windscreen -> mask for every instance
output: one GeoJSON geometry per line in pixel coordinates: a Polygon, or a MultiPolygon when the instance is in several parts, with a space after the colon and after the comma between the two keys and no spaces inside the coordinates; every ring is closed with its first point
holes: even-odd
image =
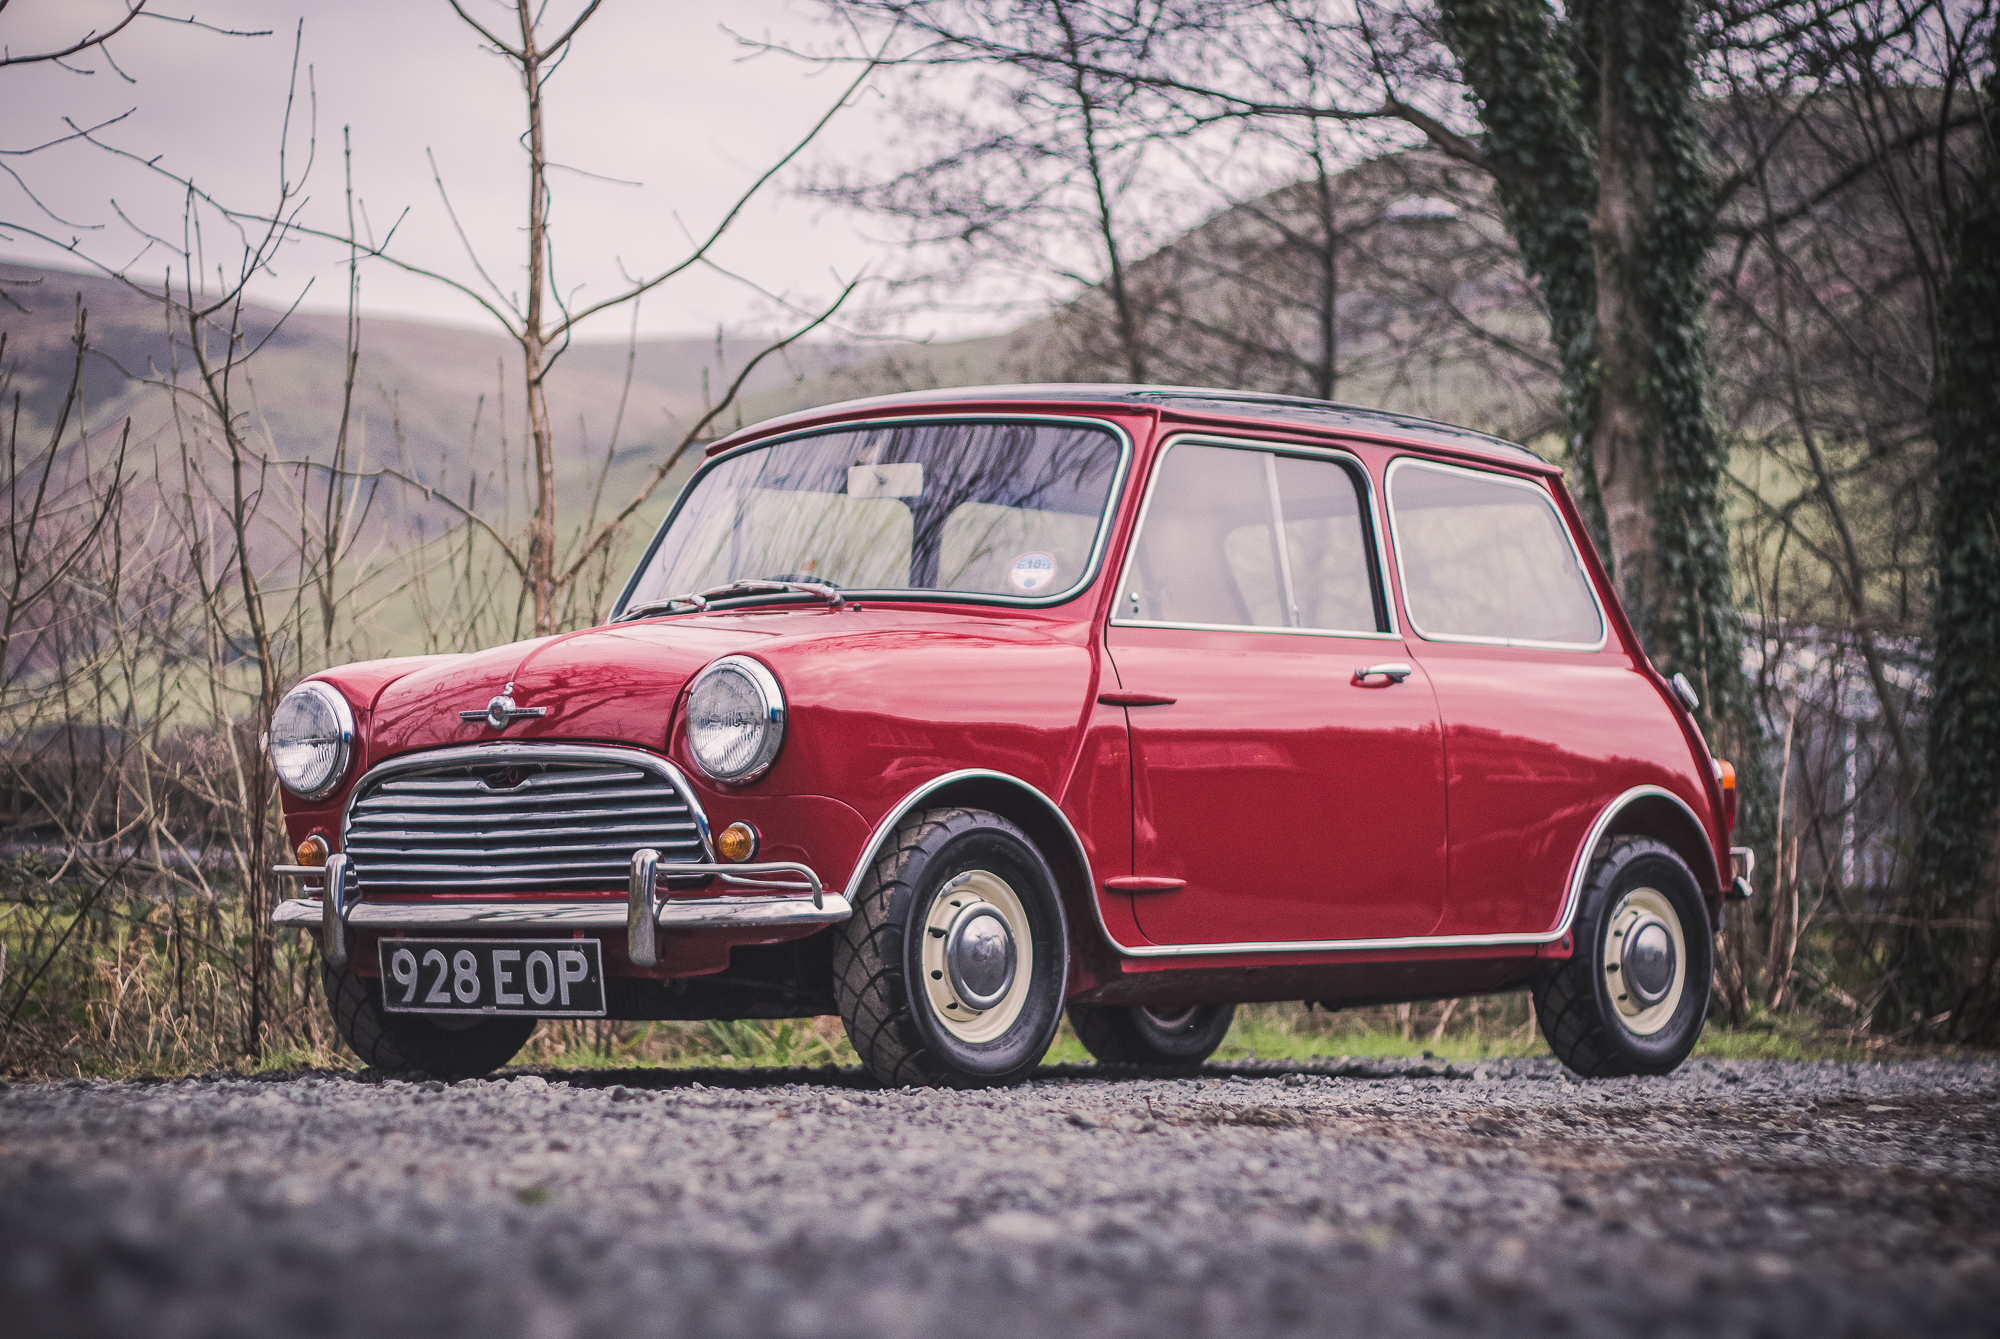
{"type": "Polygon", "coordinates": [[[860,591],[947,591],[978,595],[1044,598],[1069,593],[1085,579],[1117,478],[1121,450],[1113,433],[1093,425],[1013,421],[876,424],[780,441],[726,458],[699,476],[634,586],[627,608],[750,579],[812,581],[860,591]]]}

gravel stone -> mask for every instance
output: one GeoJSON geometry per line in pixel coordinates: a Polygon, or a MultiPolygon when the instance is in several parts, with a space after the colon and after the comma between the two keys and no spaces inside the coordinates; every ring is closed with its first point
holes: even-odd
{"type": "Polygon", "coordinates": [[[447,1085],[328,1073],[0,1085],[0,1313],[9,1336],[808,1336],[1388,1336],[1577,1333],[1660,1336],[1991,1335],[2000,1295],[2000,1064],[1941,1060],[1875,1064],[1693,1061],[1672,1077],[1573,1082],[1549,1060],[1488,1060],[1475,1065],[1348,1059],[1317,1065],[1229,1064],[1183,1080],[1087,1066],[1049,1066],[1035,1082],[1007,1092],[873,1091],[855,1071],[543,1071],[447,1085]]]}

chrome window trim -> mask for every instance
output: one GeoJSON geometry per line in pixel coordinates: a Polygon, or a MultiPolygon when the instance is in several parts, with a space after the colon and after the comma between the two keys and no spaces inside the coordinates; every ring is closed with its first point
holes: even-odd
{"type": "Polygon", "coordinates": [[[1516,476],[1479,468],[1445,464],[1420,457],[1400,456],[1389,463],[1384,475],[1384,502],[1399,580],[1405,568],[1393,502],[1393,484],[1396,474],[1405,466],[1448,473],[1468,475],[1482,480],[1520,488],[1536,494],[1554,515],[1570,549],[1599,618],[1601,635],[1593,643],[1568,643],[1426,632],[1418,623],[1415,613],[1409,609],[1406,584],[1402,592],[1411,630],[1429,642],[1588,652],[1601,651],[1609,642],[1610,618],[1569,526],[1546,487],[1516,476]]]}
{"type": "Polygon", "coordinates": [[[1254,625],[1225,625],[1157,620],[1112,619],[1112,625],[1127,628],[1150,628],[1278,635],[1283,636],[1375,640],[1389,642],[1400,642],[1404,639],[1400,633],[1368,633],[1300,628],[1289,628],[1254,625]]]}
{"type": "MultiPolygon", "coordinates": [[[[554,743],[493,741],[434,749],[392,758],[373,767],[352,788],[342,816],[342,847],[345,851],[355,805],[369,785],[402,773],[465,765],[550,762],[633,766],[650,772],[671,784],[690,809],[707,864],[716,862],[708,818],[686,776],[667,759],[641,750],[610,746],[554,743]]],[[[663,863],[663,875],[672,873],[673,865],[663,863]]]]}
{"type": "Polygon", "coordinates": [[[1341,448],[1233,437],[1207,432],[1182,432],[1166,438],[1154,456],[1144,496],[1130,536],[1112,602],[1111,626],[1160,628],[1401,641],[1402,635],[1388,569],[1387,545],[1382,542],[1385,499],[1378,501],[1374,482],[1365,464],[1354,454],[1341,448]],[[1132,619],[1118,616],[1125,596],[1125,582],[1162,472],[1161,463],[1172,449],[1184,444],[1264,451],[1268,455],[1284,454],[1312,460],[1333,460],[1343,463],[1360,482],[1368,514],[1368,539],[1374,552],[1382,612],[1389,629],[1364,631],[1258,625],[1220,625],[1181,621],[1132,619]]]}
{"type": "MultiPolygon", "coordinates": [[[[1118,447],[1118,457],[1086,566],[1074,585],[1057,594],[1039,597],[916,588],[842,589],[840,593],[850,599],[881,599],[912,603],[936,602],[986,604],[1031,608],[1052,607],[1081,597],[1100,575],[1134,453],[1132,437],[1118,423],[1087,414],[985,413],[894,415],[819,425],[754,440],[705,460],[692,475],[640,558],[605,622],[619,622],[639,580],[698,481],[723,462],[785,442],[832,433],[929,423],[972,423],[1021,422],[1090,426],[1109,432],[1118,447]]],[[[726,606],[714,612],[730,612],[726,606]]]]}
{"type": "Polygon", "coordinates": [[[1124,955],[1134,957],[1174,957],[1272,953],[1329,952],[1499,946],[1538,946],[1558,941],[1571,932],[1589,870],[1591,855],[1616,816],[1637,799],[1662,796],[1677,805],[1701,831],[1706,832],[1687,803],[1671,792],[1654,785],[1641,785],[1627,790],[1610,802],[1595,819],[1574,857],[1562,911],[1555,929],[1539,933],[1472,934],[1365,939],[1221,942],[1184,945],[1126,945],[1111,936],[1095,897],[1092,904],[1106,941],[1124,955]]]}

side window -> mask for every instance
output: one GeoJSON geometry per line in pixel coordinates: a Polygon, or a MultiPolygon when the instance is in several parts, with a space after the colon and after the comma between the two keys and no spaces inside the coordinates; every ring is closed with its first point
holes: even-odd
{"type": "Polygon", "coordinates": [[[1182,442],[1171,445],[1159,466],[1140,534],[1135,541],[1115,617],[1120,621],[1355,632],[1384,630],[1360,480],[1344,463],[1255,449],[1182,442]]]}
{"type": "Polygon", "coordinates": [[[1458,469],[1405,461],[1390,469],[1388,493],[1407,610],[1413,628],[1426,637],[1595,646],[1604,636],[1602,616],[1565,525],[1546,492],[1530,483],[1458,469]]]}

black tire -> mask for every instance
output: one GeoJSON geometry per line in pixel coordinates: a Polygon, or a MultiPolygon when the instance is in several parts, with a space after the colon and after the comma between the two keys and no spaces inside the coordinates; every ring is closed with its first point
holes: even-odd
{"type": "Polygon", "coordinates": [[[1194,1071],[1220,1046],[1233,1022],[1235,1005],[1210,1005],[1155,1009],[1142,1006],[1096,1006],[1072,1004],[1068,1013],[1077,1037],[1093,1057],[1103,1063],[1194,1071]]]}
{"type": "Polygon", "coordinates": [[[467,1026],[458,1026],[456,1017],[443,1024],[419,1015],[392,1014],[382,1007],[380,981],[323,966],[323,984],[338,1033],[364,1065],[390,1073],[421,1072],[430,1077],[448,1080],[482,1077],[505,1065],[520,1051],[533,1033],[537,1020],[531,1017],[508,1016],[474,1020],[467,1026]]]}
{"type": "Polygon", "coordinates": [[[853,915],[839,927],[833,946],[834,993],[849,1037],[869,1074],[884,1086],[922,1085],[971,1089],[1016,1084],[1030,1075],[1052,1042],[1061,1019],[1067,975],[1067,930],[1054,878],[1032,841],[1013,823],[987,811],[942,807],[916,813],[903,822],[875,856],[855,900],[853,915]],[[945,1010],[963,1008],[939,967],[927,967],[926,945],[948,938],[937,924],[942,917],[956,928],[974,908],[1008,901],[1004,920],[1015,956],[999,1000],[987,1009],[945,1017],[945,1010]],[[1031,946],[1026,971],[1019,970],[1021,940],[1031,946]],[[951,899],[957,889],[970,889],[964,904],[951,899]]]}
{"type": "Polygon", "coordinates": [[[1536,982],[1534,995],[1539,1025],[1555,1056],[1585,1078],[1666,1074],[1680,1065],[1698,1041],[1707,1015],[1713,971],[1713,938],[1706,906],[1684,861],[1667,846],[1651,839],[1622,839],[1591,869],[1576,918],[1573,956],[1536,982]],[[1663,978],[1657,951],[1636,973],[1629,957],[1620,968],[1621,940],[1629,933],[1634,944],[1674,943],[1672,967],[1663,978]],[[1640,983],[1663,992],[1656,1003],[1629,982],[1640,983]],[[1678,922],[1655,933],[1651,922],[1678,922]]]}

